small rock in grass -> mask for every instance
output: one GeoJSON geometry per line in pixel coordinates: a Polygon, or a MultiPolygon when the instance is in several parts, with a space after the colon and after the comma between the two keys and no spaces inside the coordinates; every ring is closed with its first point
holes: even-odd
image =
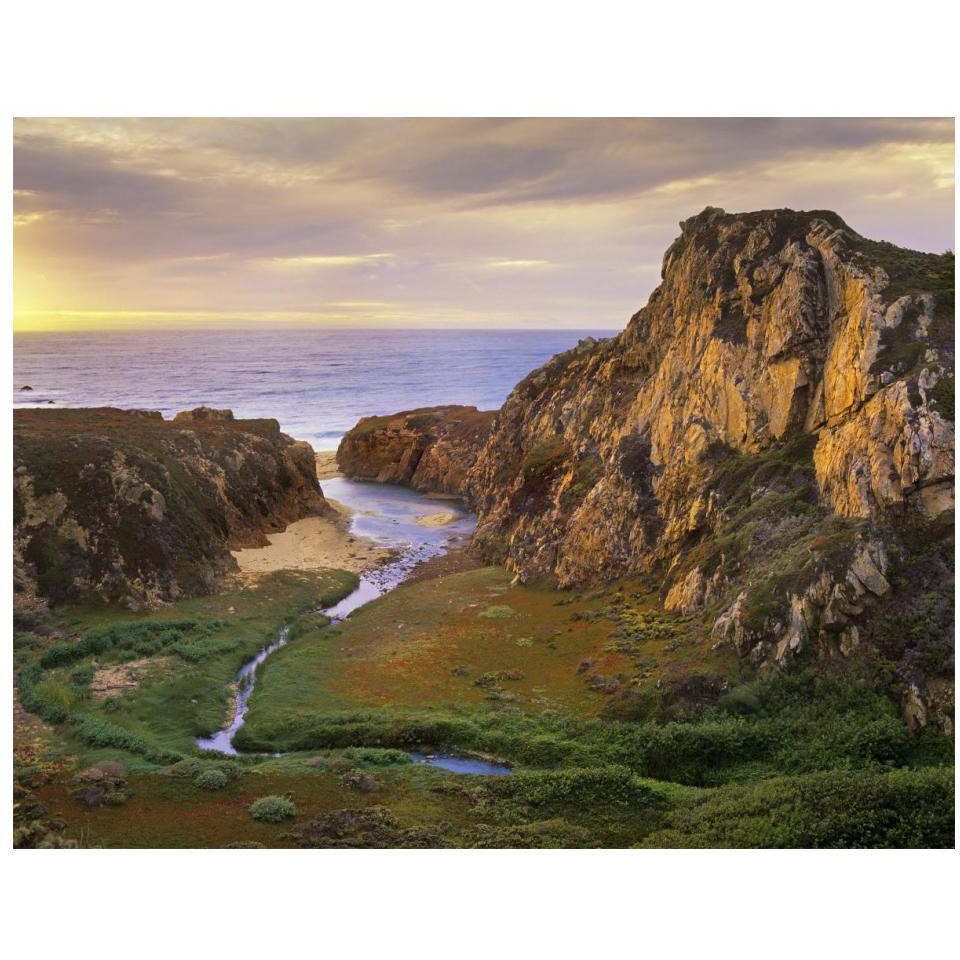
{"type": "Polygon", "coordinates": [[[381,784],[368,774],[360,770],[352,770],[341,777],[340,782],[341,786],[363,792],[375,792],[381,790],[381,784]]]}

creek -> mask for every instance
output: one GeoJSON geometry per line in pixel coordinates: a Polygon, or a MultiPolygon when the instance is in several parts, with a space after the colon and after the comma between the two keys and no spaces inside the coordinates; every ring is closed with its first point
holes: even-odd
{"type": "MultiPolygon", "coordinates": [[[[368,538],[395,551],[395,557],[387,563],[361,574],[357,588],[338,602],[319,611],[335,623],[342,621],[354,611],[403,583],[419,563],[440,555],[471,534],[476,520],[458,500],[433,497],[393,485],[360,482],[338,477],[322,481],[324,495],[349,507],[352,511],[350,531],[354,536],[368,538]]],[[[196,738],[197,748],[234,756],[239,752],[233,745],[234,736],[244,724],[259,665],[288,642],[291,624],[281,627],[276,638],[242,666],[237,674],[236,708],[229,724],[209,737],[196,738]]],[[[510,767],[481,759],[447,754],[410,753],[413,761],[464,774],[507,774],[510,767]]]]}

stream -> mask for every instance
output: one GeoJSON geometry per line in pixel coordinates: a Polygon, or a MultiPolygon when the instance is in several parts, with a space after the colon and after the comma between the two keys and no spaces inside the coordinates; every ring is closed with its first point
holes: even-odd
{"type": "MultiPolygon", "coordinates": [[[[322,487],[325,496],[348,506],[352,510],[350,534],[371,539],[398,552],[395,560],[360,575],[358,587],[337,603],[320,611],[334,623],[344,620],[350,613],[396,587],[406,579],[418,563],[444,553],[453,544],[469,536],[476,520],[458,500],[432,497],[397,486],[354,481],[344,478],[323,480],[322,487]],[[442,513],[456,515],[451,521],[436,525],[427,525],[418,520],[442,513]]],[[[232,742],[235,734],[244,724],[259,665],[288,642],[290,623],[279,629],[276,639],[243,665],[237,673],[236,709],[230,724],[209,737],[198,737],[197,748],[231,755],[238,753],[232,742]]],[[[497,775],[510,773],[510,767],[484,760],[442,753],[432,754],[410,753],[412,760],[458,773],[497,775]]]]}

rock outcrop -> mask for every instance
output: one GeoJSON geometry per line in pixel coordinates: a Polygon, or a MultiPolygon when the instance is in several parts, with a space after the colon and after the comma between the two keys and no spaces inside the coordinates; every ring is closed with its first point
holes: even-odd
{"type": "MultiPolygon", "coordinates": [[[[504,563],[523,580],[545,578],[564,586],[636,575],[659,585],[667,609],[703,616],[716,644],[730,643],[758,664],[780,663],[804,651],[823,657],[851,655],[864,640],[864,619],[890,608],[891,577],[903,587],[914,559],[911,531],[926,530],[953,506],[954,451],[953,256],[918,253],[863,239],[832,212],[765,211],[735,216],[710,207],[681,225],[682,233],[664,255],[661,284],[617,338],[582,344],[556,357],[517,385],[499,413],[491,436],[466,480],[479,512],[475,544],[489,559],[504,563]]],[[[922,586],[933,596],[948,589],[952,576],[952,540],[922,586]]]]}
{"type": "Polygon", "coordinates": [[[310,446],[282,434],[275,420],[233,420],[231,412],[200,409],[166,422],[159,413],[105,409],[17,410],[14,414],[14,548],[15,608],[24,616],[46,603],[95,598],[137,607],[214,590],[220,578],[236,566],[229,550],[267,544],[266,533],[282,530],[289,522],[326,510],[310,446]]]}
{"type": "Polygon", "coordinates": [[[733,216],[710,208],[687,222],[663,259],[663,281],[620,336],[561,354],[519,384],[505,403],[496,427],[468,481],[476,491],[480,518],[478,541],[523,576],[549,575],[564,584],[654,570],[672,563],[684,546],[715,529],[728,510],[715,481],[729,457],[757,457],[804,436],[811,438],[812,459],[797,466],[815,468],[818,501],[842,516],[878,519],[894,508],[931,516],[952,505],[953,471],[952,257],[925,255],[863,240],[834,214],[775,211],[733,216]],[[950,288],[949,300],[927,290],[929,280],[950,288]],[[911,275],[891,279],[899,266],[911,275]]]}
{"type": "Polygon", "coordinates": [[[473,406],[443,406],[403,412],[388,416],[363,418],[343,438],[337,452],[337,464],[348,477],[407,486],[417,490],[447,493],[470,499],[467,475],[488,438],[495,415],[495,411],[479,411],[473,406]]]}

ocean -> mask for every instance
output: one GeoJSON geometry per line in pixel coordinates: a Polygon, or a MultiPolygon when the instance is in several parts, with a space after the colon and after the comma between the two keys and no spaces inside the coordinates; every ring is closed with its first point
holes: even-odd
{"type": "Polygon", "coordinates": [[[14,340],[14,406],[75,407],[104,406],[158,410],[166,417],[200,405],[232,409],[239,418],[276,417],[283,431],[322,450],[335,450],[343,434],[362,417],[439,404],[470,404],[482,409],[499,408],[516,382],[555,354],[573,346],[584,336],[610,336],[617,331],[537,330],[425,330],[291,329],[137,332],[19,333],[14,340]]]}

